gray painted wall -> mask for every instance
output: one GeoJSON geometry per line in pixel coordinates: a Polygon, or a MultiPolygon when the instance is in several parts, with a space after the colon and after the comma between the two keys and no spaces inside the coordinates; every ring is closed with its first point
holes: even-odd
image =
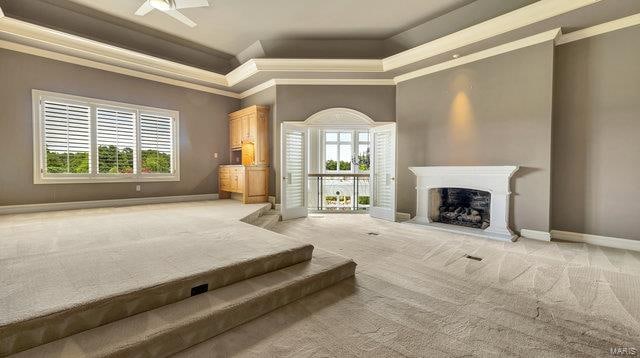
{"type": "Polygon", "coordinates": [[[551,136],[553,69],[553,42],[548,42],[401,83],[397,87],[398,157],[398,211],[415,214],[415,177],[407,168],[411,166],[444,165],[521,165],[513,180],[513,195],[511,221],[513,228],[548,231],[550,218],[551,136]]]}
{"type": "MultiPolygon", "coordinates": [[[[396,112],[395,107],[395,86],[309,86],[287,85],[283,86],[277,86],[277,96],[275,144],[280,142],[280,124],[284,121],[304,121],[313,114],[325,109],[339,107],[354,109],[367,115],[375,121],[395,121],[396,112]]],[[[274,148],[273,164],[276,174],[276,178],[280,178],[280,152],[279,143],[274,148]]],[[[280,186],[278,181],[276,187],[277,200],[280,201],[280,186]]]]}
{"type": "Polygon", "coordinates": [[[640,27],[636,26],[556,47],[556,74],[554,104],[554,132],[552,229],[640,240],[640,226],[638,216],[640,209],[640,87],[640,27]]]}
{"type": "Polygon", "coordinates": [[[0,126],[0,166],[2,170],[0,177],[0,205],[5,205],[154,196],[201,194],[217,192],[217,165],[228,161],[228,127],[227,114],[239,108],[239,100],[79,66],[5,50],[0,50],[0,126]],[[142,183],[142,192],[135,192],[135,183],[111,183],[33,185],[33,151],[31,89],[37,89],[174,110],[180,111],[180,138],[181,182],[142,183]],[[218,159],[213,158],[214,151],[220,154],[218,159]]]}

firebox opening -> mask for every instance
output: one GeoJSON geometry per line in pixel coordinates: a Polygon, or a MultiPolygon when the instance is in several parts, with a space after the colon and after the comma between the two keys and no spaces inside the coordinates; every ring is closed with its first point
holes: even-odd
{"type": "Polygon", "coordinates": [[[479,190],[462,188],[439,188],[433,189],[430,196],[434,203],[432,207],[435,210],[431,214],[432,221],[468,227],[483,229],[489,228],[490,220],[490,211],[491,193],[479,190]]]}

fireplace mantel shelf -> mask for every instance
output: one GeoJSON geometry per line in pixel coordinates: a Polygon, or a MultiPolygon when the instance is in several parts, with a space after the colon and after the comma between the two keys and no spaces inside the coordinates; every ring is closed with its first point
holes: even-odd
{"type": "Polygon", "coordinates": [[[424,167],[412,167],[408,168],[417,176],[417,206],[415,222],[441,229],[445,226],[448,231],[457,231],[461,233],[501,240],[515,241],[518,237],[508,227],[509,215],[510,178],[518,170],[519,166],[426,166],[424,167]],[[437,223],[432,220],[431,215],[434,211],[434,202],[430,198],[431,192],[438,188],[466,188],[486,191],[491,194],[491,202],[490,206],[491,218],[490,226],[485,229],[463,229],[456,226],[437,223]]]}

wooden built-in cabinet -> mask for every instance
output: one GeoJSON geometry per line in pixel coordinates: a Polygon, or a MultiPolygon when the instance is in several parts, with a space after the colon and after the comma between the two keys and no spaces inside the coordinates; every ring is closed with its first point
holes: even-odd
{"type": "Polygon", "coordinates": [[[220,165],[219,170],[219,198],[230,198],[232,193],[242,194],[242,203],[259,203],[268,201],[269,161],[268,123],[269,107],[261,106],[251,106],[229,114],[229,136],[231,165],[220,165]]]}
{"type": "Polygon", "coordinates": [[[269,107],[263,106],[251,106],[229,114],[230,144],[230,152],[243,151],[243,145],[249,145],[253,146],[255,157],[252,163],[242,163],[246,165],[269,165],[269,159],[268,121],[269,107]]]}

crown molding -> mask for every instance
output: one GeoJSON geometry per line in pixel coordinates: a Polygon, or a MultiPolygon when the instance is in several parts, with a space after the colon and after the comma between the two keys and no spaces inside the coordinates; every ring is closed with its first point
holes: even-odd
{"type": "Polygon", "coordinates": [[[85,59],[56,52],[33,47],[15,43],[10,41],[0,40],[0,48],[28,54],[36,56],[87,67],[111,72],[162,83],[214,94],[235,98],[240,98],[238,93],[205,86],[190,82],[152,74],[140,71],[127,69],[123,67],[85,59]]]}
{"type": "Polygon", "coordinates": [[[595,36],[614,31],[628,27],[640,25],[640,13],[597,25],[565,34],[560,37],[556,43],[558,45],[564,44],[595,36]]]}
{"type": "Polygon", "coordinates": [[[0,33],[4,35],[4,39],[29,46],[45,49],[81,58],[118,66],[125,68],[163,76],[167,76],[177,79],[203,82],[209,84],[227,86],[226,77],[220,74],[133,51],[74,35],[8,17],[0,18],[0,33]]]}
{"type": "Polygon", "coordinates": [[[383,59],[383,70],[387,71],[402,67],[438,55],[443,54],[461,47],[465,46],[533,24],[561,14],[575,10],[585,6],[593,4],[602,0],[541,0],[532,4],[464,29],[383,59]]]}
{"type": "Polygon", "coordinates": [[[277,85],[346,85],[369,86],[394,86],[395,84],[394,79],[271,79],[245,91],[239,94],[239,98],[245,98],[277,85]]]}
{"type": "Polygon", "coordinates": [[[240,83],[261,72],[340,73],[381,73],[503,33],[529,24],[592,4],[601,0],[542,0],[530,5],[384,59],[252,59],[225,75],[181,64],[69,34],[19,20],[0,16],[0,47],[11,50],[140,78],[234,98],[243,98],[276,85],[391,85],[425,75],[529,46],[553,38],[558,45],[640,24],[640,14],[630,16],[563,35],[556,29],[411,72],[399,75],[392,79],[272,79],[240,93],[224,90],[240,83]]]}
{"type": "Polygon", "coordinates": [[[558,28],[508,43],[484,50],[431,66],[394,77],[395,84],[427,75],[466,64],[495,56],[523,48],[530,46],[557,39],[562,31],[558,28]]]}
{"type": "Polygon", "coordinates": [[[247,61],[240,66],[230,72],[226,77],[229,86],[233,86],[247,79],[260,72],[327,72],[338,73],[342,72],[363,73],[379,73],[383,72],[381,60],[371,59],[252,59],[247,61]]]}
{"type": "Polygon", "coordinates": [[[325,72],[382,73],[412,63],[534,23],[596,2],[601,0],[541,0],[535,3],[408,50],[383,59],[251,59],[225,75],[166,60],[44,27],[8,17],[0,18],[0,32],[2,39],[41,49],[53,51],[76,57],[169,78],[196,83],[200,85],[231,87],[261,72],[277,71],[284,72],[325,72]]]}
{"type": "Polygon", "coordinates": [[[244,91],[239,94],[239,98],[243,99],[252,95],[260,92],[277,85],[275,78],[267,81],[253,87],[245,91],[244,91]]]}

